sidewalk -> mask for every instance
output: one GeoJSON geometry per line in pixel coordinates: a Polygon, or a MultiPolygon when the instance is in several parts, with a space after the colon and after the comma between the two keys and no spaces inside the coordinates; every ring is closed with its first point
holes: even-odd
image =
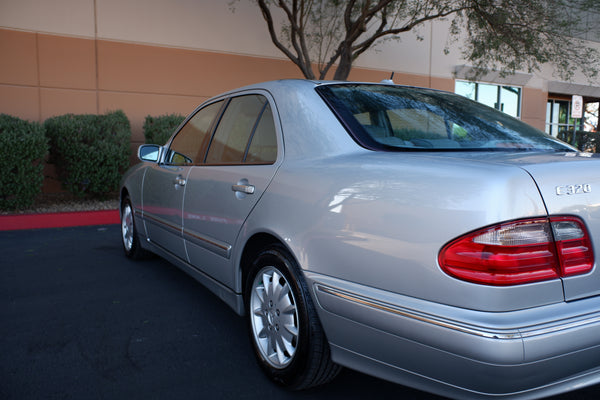
{"type": "Polygon", "coordinates": [[[116,224],[120,223],[119,210],[100,210],[98,211],[83,211],[50,213],[22,214],[4,215],[0,215],[0,231],[19,230],[48,228],[71,227],[78,226],[101,225],[116,224]]]}

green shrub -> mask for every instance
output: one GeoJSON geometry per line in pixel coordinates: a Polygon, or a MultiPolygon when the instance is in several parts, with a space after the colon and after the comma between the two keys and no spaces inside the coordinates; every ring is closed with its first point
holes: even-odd
{"type": "Polygon", "coordinates": [[[184,116],[176,114],[172,114],[155,117],[148,115],[145,119],[143,129],[146,143],[164,145],[178,126],[182,123],[185,118],[184,116]]]}
{"type": "Polygon", "coordinates": [[[38,123],[25,121],[5,114],[0,114],[0,209],[6,210],[27,208],[32,205],[36,197],[40,194],[43,181],[43,162],[48,152],[48,142],[45,136],[43,127],[38,123]]]}
{"type": "Polygon", "coordinates": [[[116,191],[122,174],[129,165],[131,129],[129,121],[123,111],[116,111],[102,115],[77,115],[69,114],[51,118],[45,121],[46,134],[50,140],[50,149],[51,161],[56,165],[59,176],[65,188],[77,196],[103,197],[112,192],[116,191]]]}

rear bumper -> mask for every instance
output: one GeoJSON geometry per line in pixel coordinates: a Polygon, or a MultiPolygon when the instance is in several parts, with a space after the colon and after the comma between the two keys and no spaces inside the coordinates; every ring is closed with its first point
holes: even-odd
{"type": "Polygon", "coordinates": [[[535,398],[564,392],[600,382],[600,297],[512,312],[494,313],[462,309],[411,298],[308,272],[307,277],[313,289],[323,326],[331,344],[333,360],[341,364],[392,381],[450,397],[461,398],[486,398],[490,397],[535,398]]]}

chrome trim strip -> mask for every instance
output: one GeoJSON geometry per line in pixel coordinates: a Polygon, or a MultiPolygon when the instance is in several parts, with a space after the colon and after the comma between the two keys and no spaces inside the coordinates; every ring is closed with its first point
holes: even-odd
{"type": "Polygon", "coordinates": [[[179,227],[164,220],[145,213],[144,218],[146,220],[153,223],[164,226],[166,228],[178,233],[181,233],[181,227],[179,227]]]}
{"type": "Polygon", "coordinates": [[[381,302],[355,294],[317,284],[316,287],[318,291],[365,306],[415,320],[473,335],[487,338],[508,340],[519,339],[522,335],[517,331],[505,333],[495,332],[489,332],[462,326],[449,322],[444,321],[425,314],[419,314],[414,311],[402,308],[386,303],[381,302]]]}
{"type": "Polygon", "coordinates": [[[522,330],[521,333],[522,337],[524,338],[547,334],[554,333],[559,331],[564,330],[575,328],[591,324],[600,323],[600,313],[594,313],[596,316],[590,315],[583,316],[576,320],[571,322],[564,321],[560,323],[555,325],[551,325],[545,328],[535,328],[531,330],[522,330]]]}
{"type": "Polygon", "coordinates": [[[564,321],[548,326],[529,329],[515,329],[511,331],[498,332],[488,331],[478,328],[460,325],[455,322],[404,308],[353,293],[334,288],[320,284],[316,284],[316,289],[322,292],[338,298],[356,303],[360,305],[390,313],[407,318],[468,334],[491,339],[508,340],[521,339],[548,334],[596,323],[600,323],[600,312],[592,315],[581,316],[571,322],[564,321]]]}
{"type": "Polygon", "coordinates": [[[232,246],[228,244],[220,242],[202,235],[194,233],[188,230],[184,229],[183,235],[184,239],[188,240],[193,243],[217,254],[228,259],[230,258],[232,246]]]}
{"type": "Polygon", "coordinates": [[[163,226],[165,228],[175,233],[182,234],[182,238],[219,255],[228,259],[230,258],[232,246],[228,244],[220,242],[202,235],[194,233],[188,230],[183,230],[175,225],[164,220],[145,213],[144,217],[148,222],[163,226]]]}

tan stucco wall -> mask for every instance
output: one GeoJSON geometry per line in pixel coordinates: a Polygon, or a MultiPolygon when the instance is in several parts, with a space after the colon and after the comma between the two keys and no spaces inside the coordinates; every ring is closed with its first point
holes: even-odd
{"type": "MultiPolygon", "coordinates": [[[[99,113],[120,108],[124,110],[132,123],[134,145],[143,141],[141,128],[145,116],[172,113],[186,114],[203,100],[222,91],[247,84],[271,79],[302,78],[299,70],[276,49],[271,42],[260,13],[251,2],[243,0],[233,3],[235,11],[231,10],[230,1],[214,0],[191,1],[180,0],[0,0],[0,111],[28,119],[42,121],[51,116],[67,113],[99,113]]],[[[458,50],[447,42],[447,22],[422,25],[417,32],[421,40],[411,33],[402,37],[402,41],[388,41],[367,52],[356,61],[350,80],[377,81],[388,78],[393,70],[396,83],[454,91],[453,69],[462,62],[458,50]],[[443,51],[449,44],[452,51],[448,56],[443,51]]],[[[540,129],[544,128],[546,94],[541,84],[523,88],[522,119],[540,129]]]]}
{"type": "MultiPolygon", "coordinates": [[[[142,44],[61,36],[4,29],[0,29],[0,51],[6,61],[0,64],[0,111],[26,119],[41,121],[53,116],[69,113],[100,113],[117,109],[123,109],[132,123],[134,144],[143,142],[142,126],[145,116],[172,113],[187,114],[204,100],[223,91],[266,80],[302,77],[297,67],[287,60],[148,45],[142,44]]],[[[453,80],[419,75],[397,73],[394,78],[396,83],[452,90],[453,80]]],[[[364,81],[379,81],[389,77],[389,72],[374,69],[354,68],[349,79],[364,81]]]]}
{"type": "Polygon", "coordinates": [[[187,114],[205,99],[227,89],[272,78],[301,77],[292,63],[280,60],[196,51],[102,40],[88,39],[0,29],[0,51],[4,60],[0,65],[0,112],[31,120],[42,121],[51,116],[69,113],[101,113],[116,109],[123,109],[131,120],[135,142],[143,141],[141,126],[146,115],[159,115],[169,113],[187,114]]]}

